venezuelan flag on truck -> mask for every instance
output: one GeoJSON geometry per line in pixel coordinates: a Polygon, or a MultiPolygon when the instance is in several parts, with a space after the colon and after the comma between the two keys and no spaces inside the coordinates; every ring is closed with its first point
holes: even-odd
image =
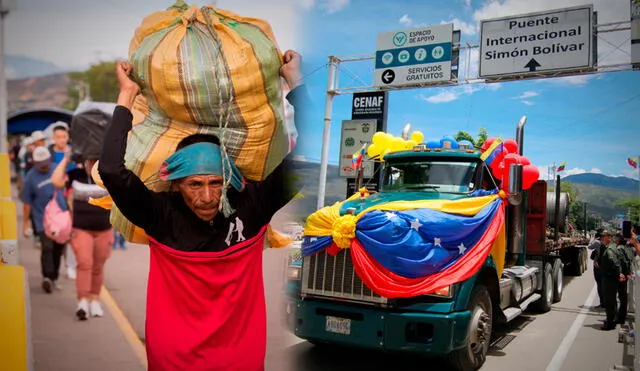
{"type": "Polygon", "coordinates": [[[303,257],[326,251],[330,254],[350,253],[356,273],[371,290],[386,298],[409,297],[428,294],[471,277],[481,268],[488,256],[492,256],[500,276],[503,270],[506,243],[504,226],[505,200],[499,195],[492,195],[451,200],[438,199],[409,201],[379,193],[370,196],[361,202],[365,205],[356,215],[345,214],[345,206],[351,206],[360,197],[358,193],[348,200],[323,208],[308,217],[302,247],[303,257]],[[383,202],[386,196],[389,202],[383,202]]]}
{"type": "Polygon", "coordinates": [[[637,157],[635,158],[628,158],[627,161],[629,165],[635,169],[637,169],[638,165],[638,159],[637,157]]]}

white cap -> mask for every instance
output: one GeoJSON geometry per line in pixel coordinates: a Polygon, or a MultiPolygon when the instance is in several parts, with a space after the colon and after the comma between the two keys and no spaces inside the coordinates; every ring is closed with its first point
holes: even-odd
{"type": "Polygon", "coordinates": [[[63,127],[67,130],[69,130],[69,125],[66,123],[62,121],[58,121],[53,123],[49,126],[52,128],[61,127],[63,127]]]}
{"type": "Polygon", "coordinates": [[[45,140],[46,138],[43,131],[37,130],[39,131],[35,131],[31,134],[31,138],[32,142],[35,142],[41,140],[45,140]]]}
{"type": "Polygon", "coordinates": [[[32,156],[34,163],[39,163],[48,161],[51,157],[50,151],[47,148],[43,147],[38,147],[33,150],[32,156]]]}

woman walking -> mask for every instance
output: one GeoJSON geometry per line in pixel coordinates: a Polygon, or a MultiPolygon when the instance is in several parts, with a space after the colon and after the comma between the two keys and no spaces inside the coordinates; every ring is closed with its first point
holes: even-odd
{"type": "Polygon", "coordinates": [[[97,317],[103,316],[103,311],[99,301],[99,297],[104,278],[103,270],[106,260],[110,257],[112,244],[114,239],[113,231],[109,219],[109,211],[92,205],[88,203],[89,199],[105,196],[107,192],[93,183],[90,173],[97,159],[85,159],[84,165],[67,172],[70,154],[68,151],[55,170],[51,180],[55,187],[66,187],[71,190],[73,227],[71,245],[77,259],[77,269],[76,286],[78,303],[75,315],[81,320],[86,320],[88,316],[97,317]]]}

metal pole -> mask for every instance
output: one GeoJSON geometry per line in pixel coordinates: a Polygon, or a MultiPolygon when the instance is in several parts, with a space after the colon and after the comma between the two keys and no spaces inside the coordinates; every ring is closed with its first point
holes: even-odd
{"type": "Polygon", "coordinates": [[[0,153],[8,153],[8,139],[7,135],[8,131],[7,127],[8,107],[8,102],[5,70],[4,39],[4,19],[7,13],[0,10],[0,153]]]}
{"type": "Polygon", "coordinates": [[[329,69],[326,98],[324,124],[322,151],[319,185],[318,190],[318,196],[317,209],[324,207],[327,170],[330,140],[330,132],[333,100],[335,93],[335,80],[337,68],[337,58],[330,56],[329,59],[329,69]]]}
{"type": "Polygon", "coordinates": [[[588,226],[587,219],[587,203],[585,202],[583,202],[584,216],[584,234],[586,238],[587,236],[587,230],[588,226]]]}

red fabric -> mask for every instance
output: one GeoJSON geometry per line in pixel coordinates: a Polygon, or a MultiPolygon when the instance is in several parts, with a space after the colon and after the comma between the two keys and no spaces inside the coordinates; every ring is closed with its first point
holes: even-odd
{"type": "Polygon", "coordinates": [[[262,250],[266,226],[257,236],[220,252],[185,252],[169,248],[150,237],[150,266],[147,297],[146,326],[146,345],[149,371],[263,371],[266,348],[266,310],[262,271],[262,250]]]}
{"type": "Polygon", "coordinates": [[[398,275],[388,270],[369,255],[357,239],[353,239],[350,249],[353,263],[357,274],[372,291],[386,298],[411,297],[429,294],[455,283],[460,282],[473,276],[480,268],[491,251],[494,240],[504,224],[504,202],[499,208],[490,225],[478,243],[460,258],[457,262],[447,269],[423,278],[406,278],[398,275]]]}
{"type": "Polygon", "coordinates": [[[342,249],[335,244],[335,242],[328,247],[327,248],[327,253],[332,256],[336,256],[338,253],[342,251],[342,249]]]}

